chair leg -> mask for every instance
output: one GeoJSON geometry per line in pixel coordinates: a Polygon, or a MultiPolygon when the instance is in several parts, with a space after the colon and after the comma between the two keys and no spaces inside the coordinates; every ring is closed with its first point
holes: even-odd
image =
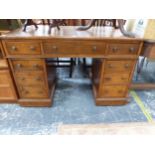
{"type": "Polygon", "coordinates": [[[57,67],[59,64],[59,58],[55,58],[57,59],[57,67]]]}
{"type": "Polygon", "coordinates": [[[146,63],[146,67],[147,67],[149,62],[147,58],[146,63]]]}
{"type": "Polygon", "coordinates": [[[83,58],[83,70],[86,71],[86,58],[83,58]]]}
{"type": "Polygon", "coordinates": [[[72,78],[73,69],[74,65],[74,59],[72,57],[71,60],[69,75],[69,78],[72,78]]]}
{"type": "Polygon", "coordinates": [[[142,59],[139,63],[139,61],[138,59],[137,66],[137,71],[136,80],[138,80],[139,74],[140,74],[144,64],[146,57],[142,58],[142,59]]]}

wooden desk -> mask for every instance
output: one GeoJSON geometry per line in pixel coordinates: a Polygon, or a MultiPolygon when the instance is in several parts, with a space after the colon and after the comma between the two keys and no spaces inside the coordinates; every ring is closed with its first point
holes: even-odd
{"type": "Polygon", "coordinates": [[[17,89],[17,93],[19,97],[18,102],[23,106],[51,106],[51,101],[53,97],[54,93],[55,85],[55,78],[54,70],[52,70],[50,76],[48,70],[45,60],[46,58],[67,57],[89,57],[93,58],[92,80],[94,97],[95,99],[96,105],[117,105],[124,104],[128,102],[128,90],[130,86],[136,62],[141,50],[143,44],[143,40],[139,38],[128,38],[123,36],[119,30],[115,30],[108,27],[93,27],[86,31],[77,31],[76,27],[68,26],[61,27],[61,30],[53,29],[50,35],[48,33],[48,26],[39,26],[38,30],[36,30],[32,27],[28,27],[27,32],[23,32],[22,29],[19,29],[9,33],[1,37],[6,57],[5,58],[9,61],[17,89]]]}

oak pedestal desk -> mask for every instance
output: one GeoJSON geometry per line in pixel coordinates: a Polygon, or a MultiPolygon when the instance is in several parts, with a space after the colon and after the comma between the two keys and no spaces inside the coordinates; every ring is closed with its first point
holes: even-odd
{"type": "Polygon", "coordinates": [[[140,54],[143,43],[143,40],[139,38],[130,38],[126,37],[118,30],[107,27],[93,27],[86,31],[78,31],[76,26],[62,26],[60,30],[53,28],[50,35],[48,33],[48,26],[40,26],[36,31],[33,27],[28,27],[26,32],[23,32],[21,28],[2,36],[1,39],[4,50],[5,56],[9,63],[11,72],[12,72],[16,87],[19,104],[23,106],[51,106],[53,96],[56,82],[55,81],[55,73],[54,69],[51,69],[49,77],[49,70],[46,64],[46,58],[69,57],[74,57],[78,58],[83,57],[88,57],[93,58],[92,77],[93,94],[95,99],[96,105],[119,105],[127,103],[129,100],[128,93],[137,59],[140,54]]]}

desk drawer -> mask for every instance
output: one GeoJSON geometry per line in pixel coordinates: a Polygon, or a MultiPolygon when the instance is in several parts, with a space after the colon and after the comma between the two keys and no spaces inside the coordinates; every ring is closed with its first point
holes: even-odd
{"type": "Polygon", "coordinates": [[[127,86],[123,85],[108,86],[103,85],[100,92],[100,97],[126,97],[127,93],[127,86]]]}
{"type": "Polygon", "coordinates": [[[105,52],[105,44],[104,42],[94,41],[52,41],[48,42],[44,42],[43,45],[44,52],[47,54],[86,54],[84,53],[89,54],[93,54],[91,55],[100,54],[104,54],[105,52]]]}
{"type": "Polygon", "coordinates": [[[130,60],[108,60],[105,65],[105,73],[115,73],[119,72],[130,73],[132,70],[134,66],[134,61],[130,60]]]}
{"type": "Polygon", "coordinates": [[[8,100],[6,101],[16,100],[16,94],[14,88],[14,87],[10,74],[9,70],[5,69],[7,70],[0,70],[0,101],[3,100],[1,101],[8,100]]]}
{"type": "Polygon", "coordinates": [[[3,86],[5,85],[8,86],[9,84],[10,78],[9,71],[7,70],[0,70],[0,86],[4,85],[3,86]]]}
{"type": "Polygon", "coordinates": [[[103,78],[103,83],[106,84],[127,84],[129,80],[130,74],[125,73],[127,74],[122,73],[120,74],[105,74],[103,78]]]}
{"type": "Polygon", "coordinates": [[[19,85],[45,85],[44,73],[42,72],[25,72],[23,73],[19,72],[21,73],[16,73],[16,80],[19,85]]]}
{"type": "Polygon", "coordinates": [[[20,93],[19,91],[20,95],[20,97],[23,98],[30,98],[28,99],[37,98],[47,98],[48,96],[48,94],[45,86],[44,85],[40,86],[19,86],[20,93]]]}
{"type": "Polygon", "coordinates": [[[15,101],[16,98],[14,93],[10,86],[1,87],[0,85],[0,100],[5,100],[14,99],[15,101]]]}
{"type": "Polygon", "coordinates": [[[0,59],[0,69],[8,69],[8,64],[6,60],[7,59],[0,59]]]}
{"type": "Polygon", "coordinates": [[[18,41],[7,41],[6,44],[6,48],[9,55],[36,55],[41,54],[41,48],[40,43],[35,41],[36,42],[32,41],[31,42],[29,41],[20,42],[18,41]]]}
{"type": "Polygon", "coordinates": [[[123,55],[121,54],[126,55],[137,55],[138,53],[139,48],[139,44],[108,44],[108,49],[107,54],[110,55],[123,55]]]}
{"type": "Polygon", "coordinates": [[[21,60],[13,60],[11,61],[13,66],[14,71],[28,71],[30,70],[33,71],[31,70],[38,71],[44,70],[44,60],[37,60],[39,59],[35,60],[34,59],[32,60],[23,60],[19,59],[21,60]]]}

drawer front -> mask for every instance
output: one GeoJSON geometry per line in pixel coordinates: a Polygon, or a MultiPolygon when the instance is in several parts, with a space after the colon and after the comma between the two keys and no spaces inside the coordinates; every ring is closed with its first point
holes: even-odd
{"type": "Polygon", "coordinates": [[[126,97],[127,93],[127,86],[122,85],[116,86],[118,85],[114,86],[107,86],[103,85],[100,92],[100,97],[126,97]]]}
{"type": "Polygon", "coordinates": [[[14,94],[13,91],[10,86],[6,87],[1,87],[0,85],[0,100],[3,99],[16,99],[14,94]]]}
{"type": "Polygon", "coordinates": [[[108,52],[107,50],[108,55],[120,55],[124,54],[129,55],[137,55],[139,50],[139,44],[109,44],[108,47],[108,52]]]}
{"type": "Polygon", "coordinates": [[[27,70],[28,71],[30,70],[33,71],[31,70],[38,71],[44,70],[44,60],[40,60],[36,59],[38,60],[13,60],[11,61],[13,66],[14,71],[26,71],[27,70]]]}
{"type": "Polygon", "coordinates": [[[100,54],[104,54],[105,52],[105,44],[104,42],[92,41],[52,41],[48,42],[44,42],[43,45],[44,52],[47,54],[73,54],[71,53],[76,54],[93,54],[91,55],[100,54]]]}
{"type": "Polygon", "coordinates": [[[22,73],[16,73],[16,80],[19,85],[44,85],[45,83],[44,74],[41,72],[26,72],[22,73]]]}
{"type": "Polygon", "coordinates": [[[40,43],[35,41],[36,42],[31,41],[33,42],[26,42],[28,41],[23,42],[13,41],[9,41],[7,42],[6,43],[6,48],[9,55],[21,55],[19,54],[26,55],[36,55],[41,54],[41,48],[40,43]]]}
{"type": "Polygon", "coordinates": [[[126,74],[120,73],[122,74],[105,74],[103,78],[103,83],[106,84],[127,84],[129,80],[130,74],[126,74]]]}
{"type": "Polygon", "coordinates": [[[7,70],[0,70],[0,86],[9,86],[10,84],[10,78],[9,71],[7,70]]]}
{"type": "Polygon", "coordinates": [[[116,60],[112,61],[114,60],[108,60],[110,61],[106,61],[105,68],[105,73],[114,73],[121,72],[130,73],[132,70],[134,66],[134,61],[130,60],[116,60]]]}
{"type": "Polygon", "coordinates": [[[20,93],[19,91],[19,93],[21,98],[32,98],[30,99],[35,98],[47,98],[48,96],[47,90],[46,89],[44,85],[42,86],[19,86],[20,93]]]}
{"type": "Polygon", "coordinates": [[[8,100],[6,101],[12,100],[16,100],[17,97],[16,94],[12,80],[10,74],[9,70],[5,69],[7,70],[0,70],[0,100],[8,100]]]}
{"type": "Polygon", "coordinates": [[[0,69],[8,69],[8,63],[6,59],[0,59],[0,69]]]}

